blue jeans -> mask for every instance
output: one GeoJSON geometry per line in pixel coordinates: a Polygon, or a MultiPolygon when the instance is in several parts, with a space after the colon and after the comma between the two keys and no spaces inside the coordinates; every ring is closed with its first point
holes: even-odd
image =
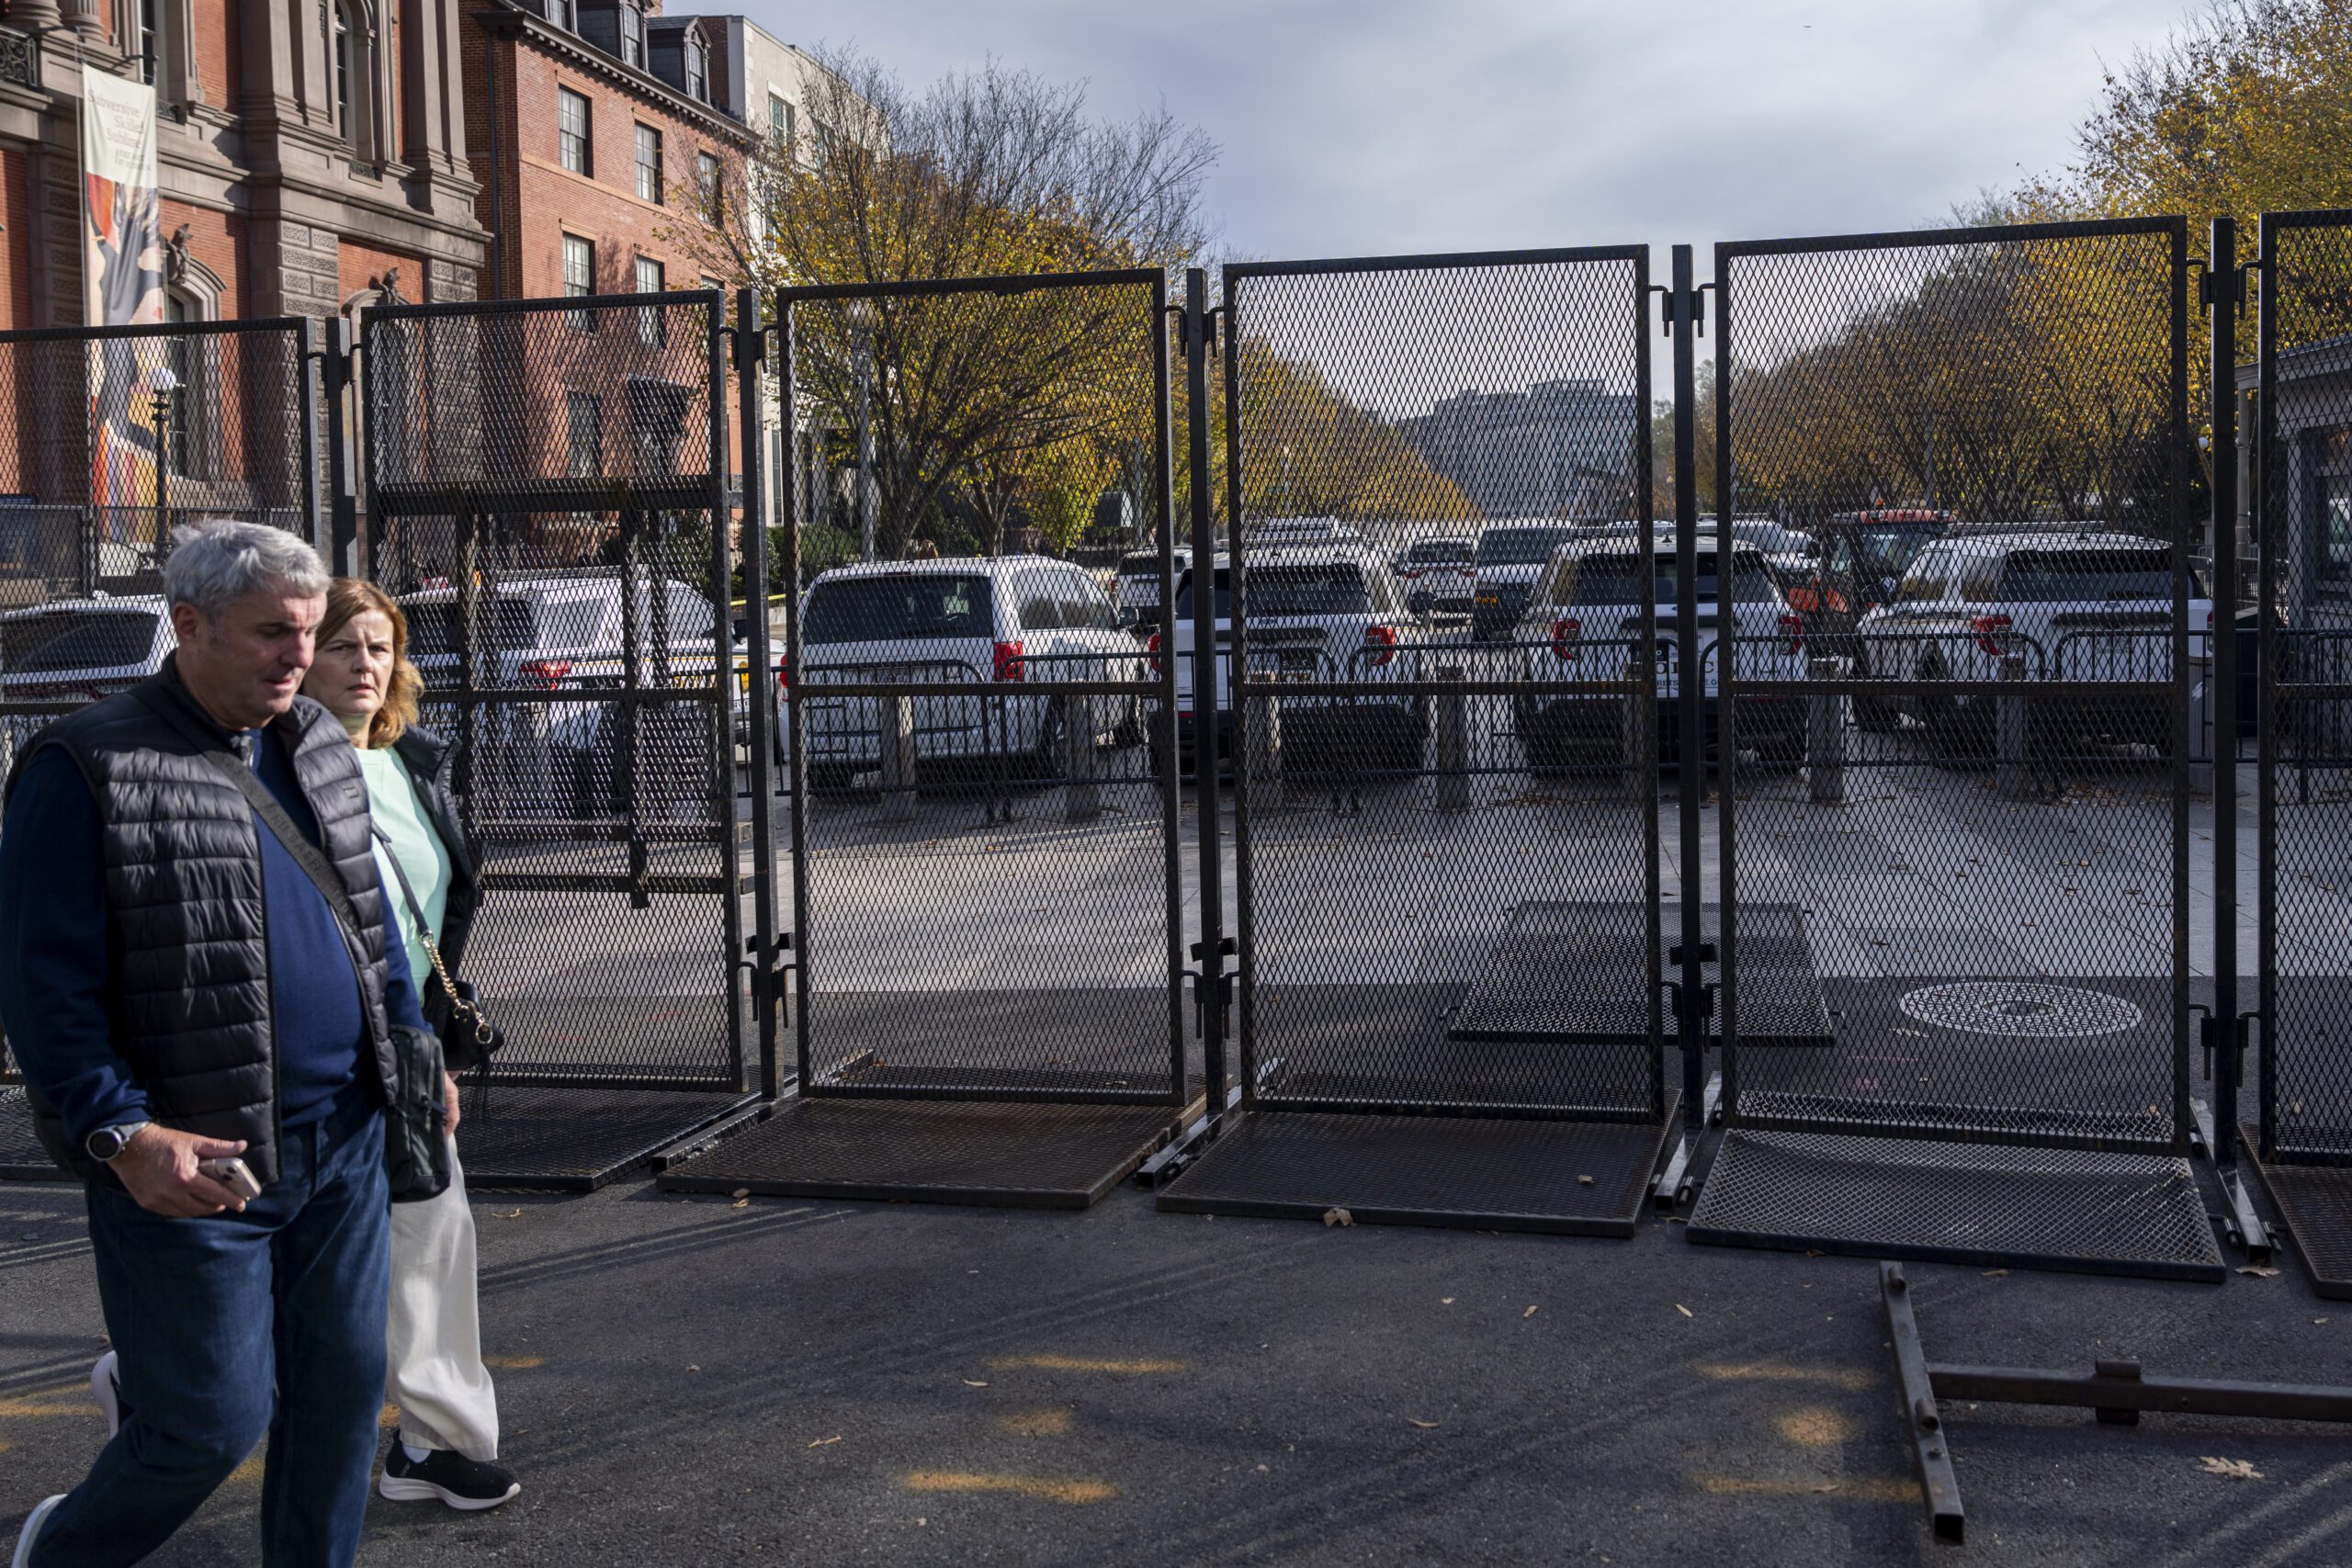
{"type": "Polygon", "coordinates": [[[326,1120],[285,1134],[279,1178],[242,1213],[184,1220],[149,1213],[122,1192],[93,1184],[86,1195],[97,1279],[121,1388],[122,1425],[83,1482],[50,1517],[30,1556],[35,1568],[100,1568],[138,1562],[168,1539],[267,1435],[268,1451],[261,1506],[262,1562],[271,1568],[344,1568],[356,1557],[373,1467],[384,1381],[390,1224],[381,1115],[355,1089],[326,1120]]]}

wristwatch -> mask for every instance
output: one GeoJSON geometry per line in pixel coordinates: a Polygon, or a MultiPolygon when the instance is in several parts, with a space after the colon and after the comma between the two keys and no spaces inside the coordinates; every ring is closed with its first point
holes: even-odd
{"type": "Polygon", "coordinates": [[[151,1123],[142,1120],[102,1127],[92,1132],[85,1141],[85,1152],[94,1159],[102,1163],[110,1163],[121,1154],[137,1133],[151,1123]]]}

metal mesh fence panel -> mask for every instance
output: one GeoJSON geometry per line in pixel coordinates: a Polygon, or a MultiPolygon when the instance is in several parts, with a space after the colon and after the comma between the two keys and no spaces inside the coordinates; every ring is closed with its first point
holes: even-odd
{"type": "Polygon", "coordinates": [[[403,605],[413,659],[426,680],[423,721],[454,741],[464,822],[482,865],[483,904],[462,966],[509,1041],[495,1067],[504,1080],[546,1086],[743,1089],[745,1003],[738,976],[749,831],[737,818],[737,776],[752,734],[745,705],[769,700],[770,678],[745,670],[730,613],[732,554],[723,299],[715,293],[379,309],[368,315],[361,357],[376,579],[403,605]]]}
{"type": "MultiPolygon", "coordinates": [[[[0,778],[5,778],[20,747],[47,724],[152,673],[173,643],[161,595],[161,568],[175,527],[198,519],[227,517],[266,523],[315,539],[318,391],[301,354],[311,323],[290,320],[0,333],[0,778]]],[[[0,1037],[0,1081],[17,1076],[0,1037]]]]}
{"type": "Polygon", "coordinates": [[[2257,914],[2264,1073],[2259,1102],[2261,1152],[2267,1160],[2352,1166],[2352,213],[2273,214],[2263,219],[2260,304],[2258,499],[2262,656],[2257,914]]]}
{"type": "Polygon", "coordinates": [[[1338,1112],[1451,1111],[1634,1122],[1662,1117],[1656,744],[1659,694],[1678,678],[1657,627],[1660,537],[1652,524],[1646,249],[1623,248],[1396,262],[1244,265],[1227,268],[1223,421],[1229,550],[1180,581],[1171,626],[1181,639],[1214,627],[1221,691],[1196,695],[1187,658],[1180,699],[1186,737],[1213,720],[1231,761],[1242,1084],[1252,1105],[1338,1112]]]}
{"type": "Polygon", "coordinates": [[[1091,530],[1124,531],[1136,574],[1164,592],[1170,573],[1164,276],[1143,272],[784,291],[778,316],[789,328],[786,392],[808,468],[797,496],[786,698],[794,868],[797,1045],[804,1095],[1181,1103],[1186,1089],[1179,940],[1184,896],[1170,663],[1099,579],[1059,557],[1091,530]]]}
{"type": "Polygon", "coordinates": [[[1736,570],[1700,585],[1701,614],[1719,626],[1703,658],[1722,936],[1725,1100],[1733,1126],[2177,1154],[2188,1149],[2188,886],[2186,831],[2192,712],[2205,689],[2210,598],[2184,520],[2187,280],[2183,223],[2154,220],[1717,247],[1718,322],[1709,481],[1724,504],[1701,543],[1736,570]],[[1759,909],[1797,911],[1834,1027],[1832,1038],[1796,1043],[1750,1028],[1774,1002],[1753,955],[1759,909]]]}

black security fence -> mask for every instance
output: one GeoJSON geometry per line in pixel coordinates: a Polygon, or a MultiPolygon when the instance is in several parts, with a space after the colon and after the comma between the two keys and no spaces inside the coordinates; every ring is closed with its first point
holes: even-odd
{"type": "Polygon", "coordinates": [[[2189,527],[2187,365],[2190,293],[2184,222],[2150,220],[1718,246],[1713,466],[1722,513],[1702,536],[1735,583],[1703,661],[1714,774],[1713,898],[1719,902],[1724,1142],[1692,1220],[1693,1239],[2217,1277],[2222,1265],[2191,1169],[2191,716],[2207,697],[2211,592],[2189,527]],[[1780,570],[1740,534],[1748,516],[1797,519],[1831,543],[1878,555],[1880,574],[1780,570]],[[1803,970],[1821,1038],[1789,1039],[1775,1021],[1803,970]],[[1888,500],[1921,498],[1931,525],[1903,537],[1888,500]]]}
{"type": "Polygon", "coordinates": [[[1190,1212],[1317,1214],[1341,1205],[1361,1217],[1600,1231],[1631,1228],[1666,1127],[1656,748],[1660,695],[1677,677],[1661,646],[1656,587],[1671,577],[1671,544],[1651,523],[1648,253],[1645,247],[1227,267],[1221,309],[1224,551],[1193,557],[1175,597],[1187,749],[1214,735],[1230,767],[1239,1124],[1163,1195],[1162,1206],[1190,1212]]]}
{"type": "Polygon", "coordinates": [[[2324,1295],[2352,1295],[2352,212],[2267,214],[2259,236],[2256,427],[2246,433],[2256,475],[2261,652],[2256,871],[2258,1081],[2247,1138],[2294,1242],[2324,1295]]]}
{"type": "MultiPolygon", "coordinates": [[[[17,748],[46,724],[151,673],[174,643],[161,598],[161,565],[175,527],[192,519],[228,516],[266,523],[317,539],[321,507],[322,369],[311,351],[322,340],[318,322],[286,320],[0,332],[0,777],[13,763],[17,748]]],[[[46,1176],[53,1170],[35,1145],[12,1064],[0,1039],[0,1174],[46,1176]]]]}
{"type": "Polygon", "coordinates": [[[745,931],[773,877],[754,862],[737,807],[738,775],[772,739],[771,673],[751,670],[731,611],[734,547],[729,490],[728,333],[723,296],[715,292],[379,309],[368,313],[360,347],[374,578],[401,604],[424,690],[424,720],[456,744],[456,780],[485,897],[462,967],[507,1038],[467,1120],[478,1182],[590,1185],[746,1101],[753,1088],[747,1032],[763,1018],[744,981],[745,931]]]}
{"type": "Polygon", "coordinates": [[[792,496],[784,679],[791,877],[789,987],[800,1094],[774,1119],[663,1178],[676,1188],[1082,1204],[1099,1197],[1170,1134],[1201,1083],[1188,1065],[1181,942],[1187,897],[1170,650],[1147,638],[1100,581],[1060,557],[1091,526],[1105,491],[1123,491],[1157,604],[1173,591],[1167,514],[1169,418],[1164,275],[1155,270],[783,291],[777,301],[782,404],[835,435],[847,491],[819,522],[792,496]],[[909,547],[915,527],[944,516],[968,546],[909,547]],[[820,543],[859,558],[807,570],[820,543]]]}

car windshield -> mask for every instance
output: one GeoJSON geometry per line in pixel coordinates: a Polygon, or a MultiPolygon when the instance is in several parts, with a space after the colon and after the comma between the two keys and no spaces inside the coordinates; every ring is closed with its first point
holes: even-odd
{"type": "Polygon", "coordinates": [[[144,665],[153,647],[158,616],[151,612],[107,611],[59,611],[0,622],[0,673],[12,675],[144,665]]]}
{"type": "Polygon", "coordinates": [[[1374,606],[1361,567],[1342,561],[1314,563],[1262,563],[1246,567],[1248,590],[1253,617],[1370,614],[1374,606]]]}
{"type": "MultiPolygon", "coordinates": [[[[521,595],[499,595],[477,601],[477,633],[492,649],[525,649],[540,646],[539,626],[532,600],[521,595]]],[[[402,605],[409,628],[409,649],[413,658],[456,654],[458,649],[462,607],[457,600],[438,600],[402,605]]]]}
{"type": "Polygon", "coordinates": [[[813,585],[803,619],[803,641],[813,644],[962,638],[989,639],[995,636],[989,581],[982,576],[932,572],[848,578],[813,585]]]}
{"type": "Polygon", "coordinates": [[[1411,546],[1405,557],[1408,565],[1417,566],[1435,564],[1469,562],[1475,558],[1467,541],[1448,539],[1421,541],[1411,546]]]}
{"type": "MultiPolygon", "coordinates": [[[[2173,592],[2171,553],[2163,548],[2137,549],[2075,548],[2016,551],[2006,561],[1996,596],[2004,600],[2032,603],[2078,601],[2151,600],[2169,602],[2173,592]]],[[[2191,571],[2193,594],[2206,596],[2201,573],[2191,571]]]]}
{"type": "Polygon", "coordinates": [[[1535,564],[1545,562],[1558,545],[1573,536],[1571,530],[1555,528],[1489,528],[1479,537],[1475,557],[1478,568],[1535,564]]]}
{"type": "Polygon", "coordinates": [[[1939,535],[1939,530],[1915,526],[1893,526],[1889,527],[1865,527],[1860,530],[1858,536],[1863,552],[1881,562],[1886,575],[1902,578],[1920,550],[1939,535]]]}
{"type": "Polygon", "coordinates": [[[1123,557],[1118,565],[1118,574],[1125,577],[1157,577],[1160,558],[1157,552],[1144,551],[1132,553],[1123,557]]]}
{"type": "MultiPolygon", "coordinates": [[[[1637,605],[1642,602],[1643,558],[1630,553],[1588,556],[1564,573],[1560,588],[1566,592],[1564,600],[1555,589],[1555,604],[1571,607],[1637,605]]],[[[1771,579],[1763,563],[1753,557],[1735,557],[1734,581],[1737,604],[1768,603],[1776,596],[1771,579]]],[[[1650,557],[1652,602],[1669,613],[1679,601],[1676,558],[1668,554],[1650,557]]],[[[1719,581],[1714,553],[1700,553],[1696,558],[1696,596],[1701,603],[1718,603],[1719,581]]]]}

